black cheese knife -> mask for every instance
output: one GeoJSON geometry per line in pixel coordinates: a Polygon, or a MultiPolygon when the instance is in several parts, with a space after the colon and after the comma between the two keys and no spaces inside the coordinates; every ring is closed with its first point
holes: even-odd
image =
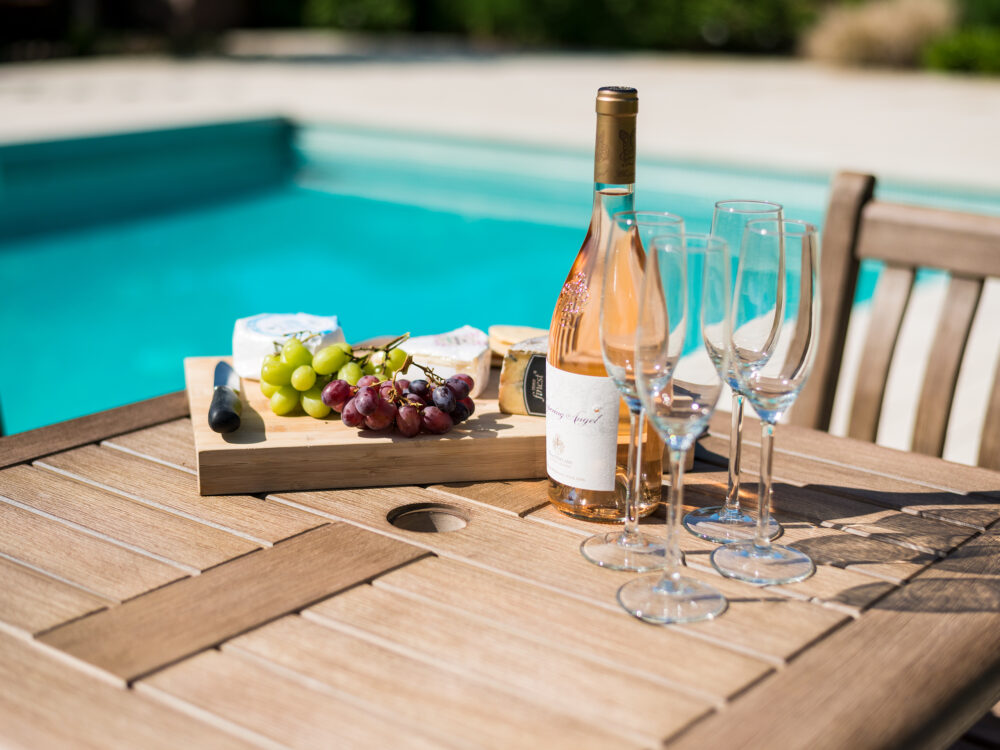
{"type": "Polygon", "coordinates": [[[214,391],[208,414],[208,423],[211,429],[218,433],[231,433],[240,427],[242,405],[239,394],[240,386],[239,376],[227,362],[221,360],[216,366],[214,376],[214,391]]]}

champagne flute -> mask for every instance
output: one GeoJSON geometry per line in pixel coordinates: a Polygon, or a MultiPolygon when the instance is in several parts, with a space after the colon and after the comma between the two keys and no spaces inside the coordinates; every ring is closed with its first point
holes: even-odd
{"type": "Polygon", "coordinates": [[[806,579],[816,570],[813,562],[806,554],[791,547],[772,544],[768,533],[770,512],[774,426],[794,402],[805,383],[814,361],[819,322],[818,235],[815,227],[805,222],[767,219],[748,222],[744,235],[733,303],[730,356],[740,387],[761,419],[762,433],[757,527],[753,538],[724,545],[715,550],[710,558],[717,571],[729,577],[760,584],[784,584],[806,579]]]}
{"type": "Polygon", "coordinates": [[[707,234],[655,238],[652,252],[648,257],[636,337],[637,389],[647,416],[669,447],[671,479],[666,528],[666,551],[662,573],[636,577],[618,589],[618,602],[636,617],[653,623],[690,622],[715,617],[727,607],[726,599],[714,587],[681,575],[682,559],[679,542],[685,455],[707,425],[724,386],[706,344],[706,339],[727,335],[730,299],[725,241],[707,234]]]}
{"type": "Polygon", "coordinates": [[[682,237],[684,219],[671,213],[630,211],[614,214],[609,235],[601,294],[600,323],[600,341],[606,370],[628,406],[630,418],[630,432],[624,500],[625,522],[621,531],[596,534],[583,541],[580,548],[584,557],[597,565],[613,569],[642,572],[662,567],[664,551],[662,542],[639,531],[639,511],[642,488],[644,415],[635,387],[635,337],[647,251],[654,236],[670,234],[682,237]]]}
{"type": "MultiPolygon", "coordinates": [[[[719,373],[732,389],[732,408],[727,489],[725,505],[701,508],[688,513],[684,519],[684,527],[694,535],[717,543],[725,543],[739,539],[749,539],[754,533],[757,519],[740,509],[740,472],[744,401],[737,379],[731,365],[728,369],[719,373]]],[[[741,244],[746,224],[750,221],[760,219],[782,220],[782,205],[773,202],[752,200],[727,200],[716,202],[713,213],[712,234],[726,240],[731,259],[730,284],[735,282],[741,244]]],[[[773,540],[783,530],[776,520],[769,518],[768,534],[773,540]]],[[[726,341],[710,342],[720,350],[728,346],[726,341]]]]}

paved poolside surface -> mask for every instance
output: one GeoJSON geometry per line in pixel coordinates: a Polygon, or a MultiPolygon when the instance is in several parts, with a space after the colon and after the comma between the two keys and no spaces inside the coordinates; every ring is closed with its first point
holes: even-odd
{"type": "MultiPolygon", "coordinates": [[[[95,59],[0,66],[0,144],[277,114],[303,119],[588,149],[592,147],[594,91],[603,84],[627,84],[640,89],[639,149],[641,155],[832,174],[839,169],[870,171],[880,178],[1000,195],[1000,80],[933,74],[837,70],[801,61],[649,54],[471,54],[373,46],[362,42],[324,39],[306,58],[172,60],[167,58],[95,59]]],[[[974,463],[984,395],[990,387],[1000,345],[1000,329],[989,321],[1000,319],[1000,288],[988,287],[960,384],[972,394],[958,400],[952,421],[963,426],[950,435],[945,457],[974,463]]],[[[913,404],[919,379],[913,369],[927,359],[907,353],[902,359],[907,366],[891,377],[887,408],[902,409],[903,416],[886,422],[878,441],[905,449],[913,426],[906,405],[913,404]]],[[[939,290],[925,289],[904,326],[903,346],[916,352],[925,343],[939,290]]],[[[243,52],[303,50],[300,40],[270,48],[251,38],[243,52]]],[[[856,352],[866,323],[863,313],[852,326],[851,350],[856,352]]],[[[842,432],[844,399],[834,429],[842,432]]]]}
{"type": "Polygon", "coordinates": [[[328,48],[328,61],[209,60],[178,62],[163,58],[97,59],[0,66],[0,141],[17,141],[278,112],[301,118],[588,148],[593,142],[593,97],[600,84],[633,84],[640,92],[639,148],[642,154],[825,172],[848,168],[869,171],[886,178],[1000,191],[1000,79],[982,79],[921,73],[846,71],[790,60],[639,54],[603,55],[548,54],[502,55],[379,54],[377,48],[341,45],[328,48]]]}

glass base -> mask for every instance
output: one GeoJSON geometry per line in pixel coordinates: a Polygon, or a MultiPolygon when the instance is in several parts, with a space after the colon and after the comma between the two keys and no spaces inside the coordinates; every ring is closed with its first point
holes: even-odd
{"type": "Polygon", "coordinates": [[[727,606],[726,598],[713,587],[690,578],[665,579],[659,573],[635,578],[619,588],[617,598],[622,607],[636,617],[649,623],[682,623],[699,621],[714,618],[723,612],[727,606]]]}
{"type": "MultiPolygon", "coordinates": [[[[715,506],[695,510],[687,514],[683,520],[684,527],[695,536],[720,544],[753,539],[756,528],[756,519],[749,514],[739,511],[727,512],[724,506],[715,506]]],[[[773,540],[780,536],[784,530],[773,517],[769,517],[769,538],[773,540]]]]}
{"type": "Polygon", "coordinates": [[[662,542],[655,541],[645,534],[638,533],[625,543],[624,533],[620,530],[592,536],[582,542],[579,549],[587,560],[599,566],[622,571],[642,572],[664,568],[665,550],[662,542]]]}
{"type": "Polygon", "coordinates": [[[711,562],[718,572],[727,577],[758,584],[785,584],[803,580],[815,573],[815,565],[807,555],[791,547],[775,545],[765,548],[756,547],[752,541],[730,543],[719,547],[711,554],[711,562]]]}

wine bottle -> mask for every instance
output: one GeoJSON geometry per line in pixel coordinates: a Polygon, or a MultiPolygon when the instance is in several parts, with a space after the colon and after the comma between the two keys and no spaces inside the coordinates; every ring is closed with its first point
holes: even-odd
{"type": "MultiPolygon", "coordinates": [[[[585,519],[610,522],[624,520],[629,436],[629,409],[605,371],[600,342],[600,293],[611,218],[617,212],[634,210],[635,130],[638,105],[637,90],[625,87],[604,87],[598,90],[593,212],[587,233],[560,293],[552,319],[546,371],[546,426],[548,497],[555,507],[566,514],[585,519]]],[[[655,430],[647,425],[643,437],[642,488],[638,503],[640,515],[649,515],[660,501],[663,444],[655,430]]]]}

